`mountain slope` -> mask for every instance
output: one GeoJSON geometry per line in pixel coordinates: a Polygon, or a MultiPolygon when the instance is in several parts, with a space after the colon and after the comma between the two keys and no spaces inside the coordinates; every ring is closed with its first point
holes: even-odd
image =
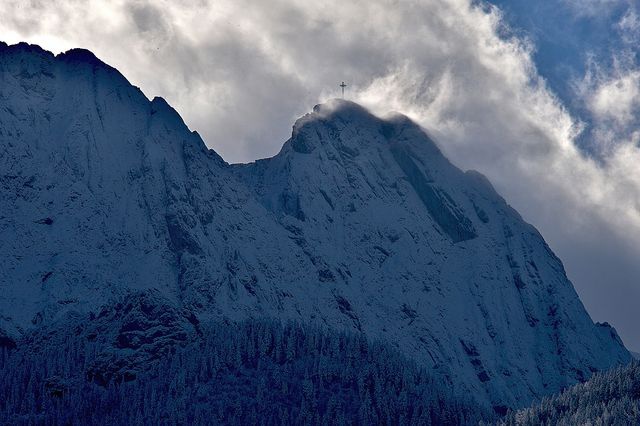
{"type": "MultiPolygon", "coordinates": [[[[407,118],[397,114],[381,120],[350,101],[330,101],[296,122],[291,138],[276,157],[246,165],[228,165],[202,141],[161,98],[149,101],[119,73],[81,49],[55,56],[37,47],[23,44],[0,47],[0,208],[0,328],[15,339],[31,327],[62,321],[70,311],[91,315],[131,293],[152,291],[159,302],[193,314],[199,320],[274,317],[316,322],[334,328],[348,329],[386,340],[421,364],[500,412],[588,377],[591,373],[630,359],[613,328],[591,322],[558,260],[535,229],[523,221],[478,172],[461,172],[447,161],[426,134],[407,118]]],[[[153,334],[153,326],[139,332],[153,334]]],[[[190,334],[191,321],[183,321],[190,334]]]]}

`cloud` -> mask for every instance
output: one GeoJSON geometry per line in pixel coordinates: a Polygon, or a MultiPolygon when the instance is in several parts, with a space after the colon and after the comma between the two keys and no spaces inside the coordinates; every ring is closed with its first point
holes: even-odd
{"type": "Polygon", "coordinates": [[[617,25],[618,30],[627,44],[637,44],[640,40],[640,18],[638,14],[637,6],[631,4],[626,12],[619,21],[617,25]]]}
{"type": "MultiPolygon", "coordinates": [[[[576,98],[572,101],[582,104],[585,119],[589,124],[588,132],[584,135],[589,137],[593,153],[601,158],[606,172],[609,177],[616,173],[621,180],[626,176],[635,176],[633,165],[628,163],[630,159],[634,162],[638,160],[638,148],[640,140],[640,51],[637,47],[637,42],[640,38],[640,27],[637,16],[637,4],[627,3],[626,8],[615,20],[610,21],[612,30],[618,33],[619,43],[612,43],[606,57],[599,56],[594,53],[588,55],[585,75],[573,81],[576,98]]],[[[625,183],[624,188],[635,198],[636,192],[625,183]]]]}
{"type": "MultiPolygon", "coordinates": [[[[328,1],[276,0],[261,3],[243,0],[78,1],[5,1],[0,4],[0,32],[7,42],[30,41],[55,51],[84,46],[118,69],[149,96],[163,95],[202,137],[228,161],[246,161],[275,154],[289,135],[292,122],[316,103],[338,95],[340,80],[348,82],[347,95],[376,111],[400,110],[414,118],[437,138],[444,152],[459,166],[483,171],[525,218],[536,225],[564,261],[590,313],[599,320],[611,320],[634,347],[640,348],[635,301],[640,300],[640,290],[632,277],[640,275],[640,167],[640,154],[632,125],[638,102],[639,78],[632,63],[615,71],[593,67],[578,83],[579,95],[597,122],[596,143],[609,142],[596,161],[575,145],[584,124],[580,118],[572,116],[536,71],[535,48],[527,39],[511,37],[499,9],[472,0],[428,0],[328,1]]],[[[613,0],[579,2],[561,0],[590,15],[622,1],[613,0]]],[[[629,40],[637,26],[637,16],[628,11],[611,31],[622,31],[629,40]]]]}
{"type": "Polygon", "coordinates": [[[569,6],[577,16],[584,17],[590,17],[614,13],[616,6],[628,4],[629,0],[560,0],[569,6]]]}
{"type": "Polygon", "coordinates": [[[634,71],[607,81],[598,86],[593,94],[591,101],[591,109],[598,118],[605,120],[610,119],[614,120],[621,125],[625,125],[632,121],[635,116],[636,108],[640,101],[640,71],[634,71]]]}

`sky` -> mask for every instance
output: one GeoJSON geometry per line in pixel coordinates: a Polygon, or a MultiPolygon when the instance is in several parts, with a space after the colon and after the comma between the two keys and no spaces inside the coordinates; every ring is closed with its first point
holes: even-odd
{"type": "Polygon", "coordinates": [[[480,170],[527,221],[535,225],[563,261],[568,274],[593,319],[613,324],[629,348],[640,352],[640,261],[640,50],[640,7],[635,0],[438,0],[326,0],[318,3],[305,0],[82,0],[3,0],[0,4],[0,39],[10,44],[25,40],[57,53],[76,47],[86,48],[117,69],[150,98],[162,95],[182,116],[187,124],[229,162],[246,162],[276,154],[289,136],[294,121],[320,102],[340,95],[339,82],[347,82],[346,97],[361,103],[377,113],[401,111],[420,123],[437,141],[442,150],[459,168],[480,170]]]}

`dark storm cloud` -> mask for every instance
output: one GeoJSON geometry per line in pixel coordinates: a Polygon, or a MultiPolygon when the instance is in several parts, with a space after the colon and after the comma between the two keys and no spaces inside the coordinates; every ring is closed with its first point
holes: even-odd
{"type": "MultiPolygon", "coordinates": [[[[638,97],[620,98],[620,86],[627,95],[640,85],[633,63],[601,71],[595,64],[573,84],[580,88],[579,95],[595,118],[597,143],[608,143],[601,162],[590,159],[575,144],[582,123],[571,115],[537,72],[532,42],[522,38],[507,38],[501,13],[490,7],[473,7],[470,0],[401,0],[312,2],[293,0],[144,1],[124,0],[118,2],[80,1],[17,2],[9,0],[0,4],[0,32],[7,42],[26,40],[55,51],[84,46],[118,69],[149,96],[161,95],[179,111],[191,128],[198,130],[208,144],[229,161],[248,161],[276,153],[289,135],[293,120],[321,101],[339,94],[338,82],[348,82],[347,95],[380,113],[397,109],[410,115],[437,137],[443,150],[460,167],[477,169],[486,174],[506,198],[538,228],[562,258],[587,308],[597,320],[610,320],[633,348],[640,349],[640,330],[630,301],[638,300],[637,259],[640,255],[640,153],[628,117],[637,113],[638,97]]],[[[625,39],[634,40],[638,19],[632,12],[617,21],[612,31],[621,31],[625,39]]],[[[616,0],[584,2],[580,13],[596,13],[616,0]]],[[[574,7],[572,0],[556,0],[574,7]]]]}

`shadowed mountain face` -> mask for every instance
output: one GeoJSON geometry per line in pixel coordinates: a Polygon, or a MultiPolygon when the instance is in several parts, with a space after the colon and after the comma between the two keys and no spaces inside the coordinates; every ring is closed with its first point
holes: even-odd
{"type": "Polygon", "coordinates": [[[401,114],[378,119],[356,104],[335,100],[319,106],[296,122],[291,138],[276,157],[245,165],[228,165],[185,126],[177,113],[160,98],[150,101],[117,72],[86,51],[74,50],[55,56],[34,46],[1,44],[0,49],[0,316],[1,337],[11,345],[31,328],[63,323],[71,312],[99,321],[97,340],[112,316],[121,332],[112,338],[114,353],[135,354],[153,345],[156,328],[161,327],[162,348],[177,335],[177,344],[195,334],[196,324],[206,320],[269,317],[309,321],[382,339],[498,411],[523,404],[631,358],[612,328],[593,324],[565,275],[562,265],[533,227],[525,223],[478,172],[463,172],[451,165],[424,131],[401,114]],[[129,309],[120,301],[130,295],[150,294],[129,309]],[[110,310],[125,309],[128,330],[110,310]]]}

